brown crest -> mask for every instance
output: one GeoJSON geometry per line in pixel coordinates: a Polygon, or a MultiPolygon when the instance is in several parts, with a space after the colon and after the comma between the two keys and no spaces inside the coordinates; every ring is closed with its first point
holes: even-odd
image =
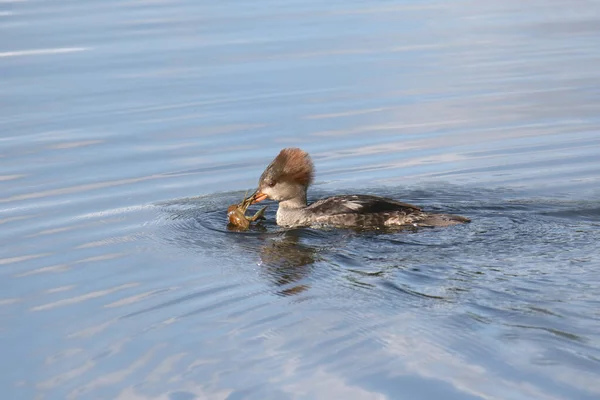
{"type": "Polygon", "coordinates": [[[308,153],[298,148],[286,148],[281,150],[277,156],[269,165],[261,177],[261,180],[276,180],[281,181],[286,180],[296,182],[307,186],[311,184],[313,180],[314,170],[313,164],[308,153]]]}

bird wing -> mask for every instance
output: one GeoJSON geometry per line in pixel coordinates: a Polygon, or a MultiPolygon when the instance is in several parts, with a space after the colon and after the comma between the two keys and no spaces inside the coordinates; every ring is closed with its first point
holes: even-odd
{"type": "Polygon", "coordinates": [[[406,203],[401,202],[391,199],[381,197],[366,195],[346,195],[342,196],[336,196],[322,199],[308,206],[312,212],[332,215],[339,214],[365,214],[401,211],[408,213],[412,212],[421,211],[419,207],[406,203]]]}

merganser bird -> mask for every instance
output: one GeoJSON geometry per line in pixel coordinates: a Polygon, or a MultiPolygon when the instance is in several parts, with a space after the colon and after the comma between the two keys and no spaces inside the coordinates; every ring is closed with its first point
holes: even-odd
{"type": "Polygon", "coordinates": [[[314,178],[314,168],[309,154],[298,148],[284,148],[266,168],[259,180],[257,191],[254,195],[253,204],[269,199],[279,202],[276,218],[277,225],[288,227],[311,226],[324,226],[374,229],[372,228],[415,227],[429,227],[448,226],[470,222],[468,218],[455,215],[426,213],[419,207],[391,199],[369,195],[342,195],[325,198],[307,205],[307,190],[314,178]]]}

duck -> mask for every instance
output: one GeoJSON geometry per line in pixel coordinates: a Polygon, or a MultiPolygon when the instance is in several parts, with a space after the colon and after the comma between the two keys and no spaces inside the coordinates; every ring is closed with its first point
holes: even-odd
{"type": "Polygon", "coordinates": [[[307,200],[307,192],[314,179],[314,165],[309,154],[300,148],[291,147],[282,149],[260,176],[257,190],[253,196],[252,205],[268,199],[278,202],[276,217],[277,225],[287,227],[323,226],[366,229],[398,228],[407,227],[445,227],[468,223],[470,218],[457,215],[425,212],[421,207],[384,197],[362,194],[349,194],[330,196],[313,202],[309,204],[307,200]]]}

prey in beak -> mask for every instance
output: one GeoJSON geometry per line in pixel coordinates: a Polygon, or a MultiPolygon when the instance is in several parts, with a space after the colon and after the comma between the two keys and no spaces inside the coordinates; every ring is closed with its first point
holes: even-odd
{"type": "Polygon", "coordinates": [[[255,222],[266,218],[264,216],[266,206],[257,212],[254,216],[250,217],[245,215],[248,208],[253,203],[256,192],[249,197],[244,196],[244,200],[237,204],[230,205],[227,210],[229,225],[237,229],[247,230],[250,226],[251,222],[255,222]]]}

